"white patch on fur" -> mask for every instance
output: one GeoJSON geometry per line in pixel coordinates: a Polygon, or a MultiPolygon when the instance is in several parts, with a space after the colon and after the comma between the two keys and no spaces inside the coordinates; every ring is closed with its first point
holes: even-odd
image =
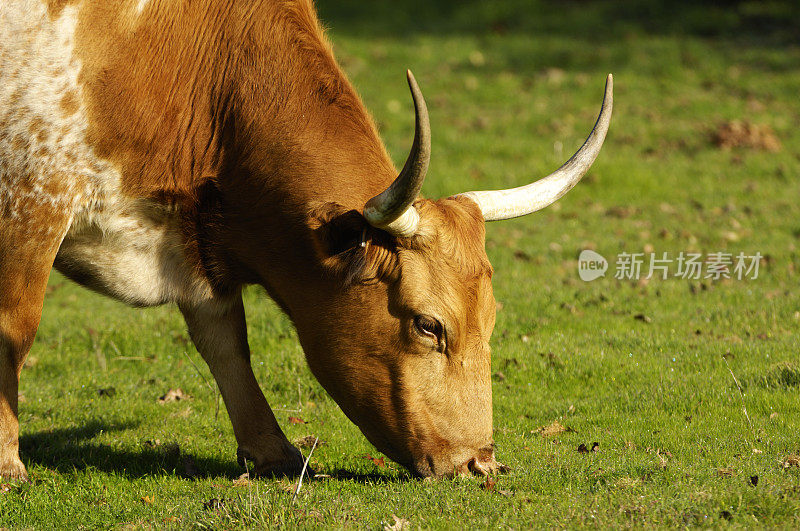
{"type": "MultiPolygon", "coordinates": [[[[45,4],[38,0],[4,0],[0,6],[0,205],[11,219],[24,220],[27,212],[48,209],[56,215],[70,215],[98,199],[99,191],[116,176],[110,165],[93,156],[83,142],[86,125],[85,117],[80,113],[65,116],[61,111],[61,101],[70,94],[77,96],[79,66],[71,57],[75,20],[75,7],[65,8],[63,16],[55,21],[49,20],[45,4]]],[[[44,228],[27,226],[28,233],[42,233],[44,228]]]]}
{"type": "Polygon", "coordinates": [[[57,20],[51,20],[42,0],[0,0],[0,218],[19,225],[19,238],[59,241],[64,237],[55,266],[80,281],[106,294],[136,305],[151,305],[171,301],[191,302],[212,297],[211,289],[204,280],[196,275],[185,259],[178,212],[145,200],[126,198],[120,193],[120,174],[112,164],[97,157],[85,141],[88,122],[78,81],[80,63],[73,55],[77,10],[76,6],[66,6],[57,20]],[[52,234],[55,225],[41,222],[42,212],[71,221],[67,234],[52,234]],[[62,101],[73,96],[76,103],[72,112],[64,112],[62,101]],[[34,223],[32,212],[39,216],[34,223]]]}
{"type": "Polygon", "coordinates": [[[141,14],[149,3],[149,0],[137,0],[136,7],[136,14],[139,15],[141,14]]]}
{"type": "Polygon", "coordinates": [[[74,225],[63,242],[56,258],[56,268],[71,278],[100,292],[136,306],[150,306],[170,302],[189,304],[213,298],[213,293],[206,280],[196,274],[186,260],[178,212],[151,201],[130,199],[114,196],[107,198],[103,206],[86,222],[74,225]]]}

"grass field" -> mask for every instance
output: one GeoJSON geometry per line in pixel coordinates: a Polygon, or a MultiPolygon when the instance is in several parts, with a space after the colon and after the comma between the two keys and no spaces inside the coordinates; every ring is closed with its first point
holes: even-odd
{"type": "Polygon", "coordinates": [[[245,295],[256,376],[290,440],[315,435],[327,443],[313,451],[312,466],[330,477],[307,482],[293,500],[294,480],[239,481],[232,430],[207,369],[190,342],[176,308],[130,309],[52,275],[40,329],[21,383],[21,447],[32,482],[0,488],[0,525],[13,528],[88,527],[381,527],[406,522],[412,527],[658,527],[667,526],[800,527],[800,291],[800,128],[800,51],[792,25],[799,15],[791,2],[729,2],[725,10],[694,3],[672,8],[645,2],[426,2],[364,2],[318,0],[338,57],[373,113],[391,152],[399,163],[407,152],[414,120],[403,69],[412,68],[429,102],[434,137],[433,160],[424,192],[427,197],[522,184],[553,170],[578,147],[594,122],[607,72],[615,74],[615,114],[605,148],[585,181],[552,208],[523,219],[489,225],[487,243],[499,307],[493,340],[494,418],[498,458],[513,469],[489,483],[475,477],[433,482],[416,480],[372,448],[310,375],[291,324],[258,287],[245,295]],[[668,253],[673,259],[681,252],[763,254],[757,279],[614,279],[618,253],[668,253]],[[610,260],[607,276],[586,284],[578,278],[578,253],[589,247],[610,260]],[[158,398],[177,387],[191,398],[161,405],[158,398]]]}

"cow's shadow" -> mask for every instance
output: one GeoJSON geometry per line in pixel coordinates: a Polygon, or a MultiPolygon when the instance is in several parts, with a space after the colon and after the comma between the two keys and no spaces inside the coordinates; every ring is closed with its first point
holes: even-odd
{"type": "Polygon", "coordinates": [[[94,420],[79,426],[24,434],[20,436],[20,451],[22,459],[29,465],[40,465],[61,473],[90,469],[122,475],[131,478],[159,475],[176,475],[188,478],[217,477],[236,478],[243,472],[233,458],[226,460],[200,457],[183,453],[176,444],[143,445],[139,450],[120,448],[91,441],[95,436],[102,432],[124,431],[135,427],[139,424],[133,421],[112,423],[94,420]]]}
{"type": "MultiPolygon", "coordinates": [[[[91,441],[99,434],[134,429],[140,424],[134,421],[118,422],[106,422],[93,419],[80,426],[29,433],[20,436],[20,450],[22,458],[28,466],[39,465],[62,474],[91,469],[120,475],[133,479],[148,476],[160,476],[167,475],[183,477],[187,479],[220,477],[230,479],[238,478],[244,471],[231,456],[230,460],[210,458],[185,453],[175,444],[159,444],[151,447],[143,444],[141,449],[135,450],[120,448],[91,441]]],[[[331,471],[323,471],[329,479],[369,484],[413,481],[408,474],[386,475],[378,473],[364,474],[339,468],[331,471]]],[[[305,481],[314,481],[313,476],[305,481]]]]}

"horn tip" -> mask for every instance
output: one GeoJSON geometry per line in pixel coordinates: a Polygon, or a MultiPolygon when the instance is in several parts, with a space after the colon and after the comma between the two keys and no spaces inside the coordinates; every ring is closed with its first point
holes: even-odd
{"type": "Polygon", "coordinates": [[[410,86],[412,86],[416,85],[416,81],[415,77],[410,69],[406,69],[407,80],[410,86]]]}

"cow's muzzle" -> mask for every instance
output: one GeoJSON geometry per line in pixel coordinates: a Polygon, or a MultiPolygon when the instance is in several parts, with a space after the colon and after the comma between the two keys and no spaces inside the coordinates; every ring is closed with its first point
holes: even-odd
{"type": "Polygon", "coordinates": [[[498,473],[508,472],[510,468],[496,461],[494,451],[494,444],[492,443],[472,453],[470,457],[463,461],[459,460],[453,461],[446,458],[440,460],[429,456],[416,462],[413,467],[409,467],[416,475],[424,477],[451,477],[459,475],[468,475],[487,476],[498,473]]]}
{"type": "Polygon", "coordinates": [[[510,470],[507,466],[496,461],[494,451],[494,443],[479,450],[474,457],[472,457],[462,464],[456,469],[456,473],[460,475],[469,475],[486,476],[497,473],[504,473],[510,470]]]}

